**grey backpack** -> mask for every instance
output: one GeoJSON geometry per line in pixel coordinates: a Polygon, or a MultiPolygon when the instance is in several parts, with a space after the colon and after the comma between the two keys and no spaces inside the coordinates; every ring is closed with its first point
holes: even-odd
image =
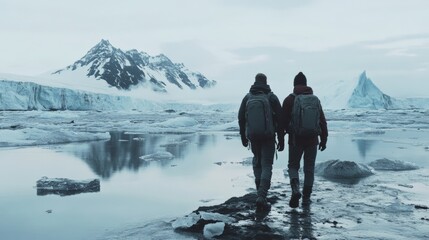
{"type": "Polygon", "coordinates": [[[269,98],[272,93],[265,94],[261,92],[256,94],[248,93],[248,99],[246,105],[246,138],[252,141],[255,140],[264,140],[269,139],[274,137],[275,133],[273,119],[273,114],[270,103],[269,98]]]}
{"type": "Polygon", "coordinates": [[[298,136],[307,137],[316,136],[321,134],[320,121],[320,115],[321,107],[320,100],[315,95],[311,94],[302,94],[298,95],[294,94],[290,94],[295,97],[294,104],[292,109],[291,120],[289,128],[290,132],[298,136]]]}

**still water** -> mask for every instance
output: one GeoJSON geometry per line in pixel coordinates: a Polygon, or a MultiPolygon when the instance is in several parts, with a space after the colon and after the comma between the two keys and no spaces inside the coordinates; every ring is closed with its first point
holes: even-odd
{"type": "MultiPolygon", "coordinates": [[[[233,196],[239,196],[245,193],[248,188],[253,187],[253,183],[251,166],[241,162],[252,155],[250,151],[241,146],[240,138],[230,133],[156,134],[131,134],[114,132],[109,141],[90,142],[34,147],[0,149],[0,239],[95,239],[113,230],[144,223],[156,219],[170,218],[185,215],[202,205],[218,204],[233,196]],[[98,178],[101,182],[101,191],[96,193],[86,193],[62,197],[57,195],[37,196],[35,187],[36,181],[44,176],[55,178],[68,178],[78,180],[98,178]],[[168,151],[174,155],[175,159],[153,162],[144,162],[138,158],[158,151],[168,151]]],[[[330,137],[327,150],[318,156],[318,161],[333,159],[352,160],[366,163],[381,157],[418,162],[429,153],[423,147],[410,144],[334,135],[330,137]]],[[[279,153],[274,165],[274,171],[280,171],[287,167],[287,151],[279,153]]]]}

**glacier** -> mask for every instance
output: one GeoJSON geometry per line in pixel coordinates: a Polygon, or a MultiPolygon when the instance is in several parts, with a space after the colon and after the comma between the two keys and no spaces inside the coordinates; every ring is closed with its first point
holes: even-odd
{"type": "Polygon", "coordinates": [[[59,88],[40,85],[32,82],[20,82],[4,80],[0,80],[0,109],[3,110],[130,110],[138,108],[148,110],[159,110],[160,106],[150,101],[123,96],[119,96],[89,92],[64,88],[59,88]]]}
{"type": "Polygon", "coordinates": [[[176,102],[160,101],[159,102],[133,96],[120,95],[116,92],[99,93],[68,88],[47,86],[35,82],[10,80],[7,78],[0,78],[0,110],[14,110],[12,111],[23,110],[95,110],[99,111],[110,110],[122,110],[127,111],[136,110],[148,112],[155,112],[172,108],[179,110],[186,111],[191,109],[204,111],[206,109],[231,110],[236,106],[232,104],[190,104],[176,102]]]}
{"type": "MultiPolygon", "coordinates": [[[[50,77],[33,77],[4,74],[0,74],[0,110],[122,110],[155,111],[173,109],[180,111],[191,111],[196,109],[204,111],[206,108],[224,111],[236,111],[239,103],[214,103],[222,101],[221,98],[214,102],[204,98],[218,93],[221,89],[204,90],[205,92],[201,93],[188,89],[179,90],[171,89],[169,94],[158,93],[142,88],[125,91],[110,87],[105,81],[82,78],[71,75],[67,78],[57,79],[50,77]],[[185,95],[188,99],[186,104],[184,100],[177,100],[185,95]]],[[[365,71],[359,77],[356,85],[351,81],[341,81],[337,83],[327,84],[323,87],[315,88],[315,93],[320,99],[324,109],[353,109],[384,110],[411,109],[429,109],[429,98],[412,98],[398,99],[383,93],[367,76],[365,71]]],[[[65,76],[71,72],[64,72],[65,76]]],[[[81,68],[74,71],[83,71],[81,68]]]]}

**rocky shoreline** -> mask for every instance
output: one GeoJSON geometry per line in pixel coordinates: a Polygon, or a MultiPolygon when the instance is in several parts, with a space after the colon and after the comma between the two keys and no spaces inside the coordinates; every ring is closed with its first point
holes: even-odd
{"type": "Polygon", "coordinates": [[[427,205],[421,205],[421,192],[412,193],[408,190],[413,188],[412,184],[403,185],[398,179],[406,180],[409,176],[425,174],[424,169],[416,170],[410,175],[405,171],[389,171],[375,172],[366,166],[361,165],[348,161],[333,160],[319,165],[317,169],[319,173],[316,180],[312,197],[312,204],[307,207],[301,206],[295,209],[289,208],[290,188],[287,176],[280,176],[279,172],[274,173],[271,188],[268,195],[268,200],[271,205],[271,209],[265,219],[261,221],[255,220],[255,212],[256,190],[251,188],[246,195],[231,198],[223,203],[212,206],[202,206],[187,216],[173,220],[171,223],[176,233],[184,234],[195,239],[224,239],[228,240],[255,239],[265,240],[270,239],[353,239],[357,238],[378,239],[429,238],[429,232],[426,228],[428,212],[427,205]],[[341,169],[343,174],[349,174],[353,178],[333,179],[323,175],[332,171],[331,167],[341,169]],[[413,230],[409,231],[412,224],[413,230]]]}

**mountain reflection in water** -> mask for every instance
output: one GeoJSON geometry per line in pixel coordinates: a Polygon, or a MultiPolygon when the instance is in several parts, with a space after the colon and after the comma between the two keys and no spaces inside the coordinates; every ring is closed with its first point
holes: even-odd
{"type": "Polygon", "coordinates": [[[111,139],[107,141],[90,143],[88,147],[77,147],[73,150],[75,154],[85,161],[97,175],[104,179],[108,179],[116,172],[126,170],[138,171],[140,167],[145,167],[152,163],[140,159],[139,157],[155,153],[161,151],[167,151],[174,155],[174,159],[166,159],[158,161],[161,167],[170,167],[175,164],[173,162],[179,159],[184,159],[189,152],[203,148],[207,145],[216,143],[216,136],[209,134],[200,134],[196,133],[190,134],[133,134],[121,132],[110,132],[111,139]]]}

